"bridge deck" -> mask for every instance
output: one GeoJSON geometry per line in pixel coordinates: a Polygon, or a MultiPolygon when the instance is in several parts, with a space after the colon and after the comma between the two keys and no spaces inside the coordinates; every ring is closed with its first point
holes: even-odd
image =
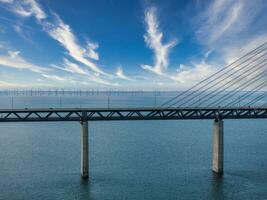
{"type": "Polygon", "coordinates": [[[267,107],[215,107],[175,108],[141,107],[139,108],[109,108],[111,109],[103,108],[46,108],[48,109],[43,108],[37,109],[39,108],[11,109],[0,109],[0,122],[23,122],[46,121],[94,121],[117,120],[175,120],[198,119],[240,119],[267,118],[267,107]]]}

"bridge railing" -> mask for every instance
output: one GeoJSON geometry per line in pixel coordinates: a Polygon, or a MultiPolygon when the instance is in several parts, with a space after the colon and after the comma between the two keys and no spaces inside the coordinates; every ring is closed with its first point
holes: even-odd
{"type": "MultiPolygon", "coordinates": [[[[183,92],[140,92],[138,93],[118,93],[91,94],[73,95],[75,94],[70,95],[66,94],[63,96],[59,96],[43,94],[41,96],[17,95],[15,96],[12,94],[7,95],[5,94],[0,95],[0,108],[10,108],[14,109],[19,108],[94,108],[98,107],[107,108],[114,108],[119,107],[123,108],[146,107],[160,107],[159,105],[178,94],[183,98],[183,92]]],[[[247,106],[255,107],[265,105],[267,105],[267,93],[263,91],[255,92],[249,95],[246,91],[241,91],[237,93],[226,99],[225,100],[225,95],[228,95],[230,93],[223,93],[217,96],[222,101],[215,105],[211,104],[212,99],[201,100],[201,96],[199,96],[199,100],[193,105],[190,107],[219,107],[232,106],[238,107],[247,106]],[[245,94],[248,97],[244,98],[245,94]]],[[[205,94],[213,95],[217,92],[211,91],[213,92],[206,92],[205,94]]],[[[179,107],[189,107],[190,105],[184,104],[179,107]]],[[[174,104],[172,107],[176,107],[174,104]]]]}

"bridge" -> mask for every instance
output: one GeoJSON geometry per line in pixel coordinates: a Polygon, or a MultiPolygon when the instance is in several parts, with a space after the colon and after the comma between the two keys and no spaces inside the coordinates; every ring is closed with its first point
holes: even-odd
{"type": "Polygon", "coordinates": [[[0,122],[30,122],[73,121],[103,121],[126,120],[190,120],[213,119],[254,119],[267,118],[267,107],[224,107],[220,108],[216,107],[212,108],[211,107],[181,108],[164,108],[152,107],[150,108],[113,108],[109,109],[97,108],[68,108],[52,109],[54,108],[46,109],[4,109],[0,110],[0,122]]]}
{"type": "Polygon", "coordinates": [[[31,108],[19,109],[0,109],[0,122],[40,122],[75,121],[81,123],[81,175],[84,179],[89,177],[89,167],[88,124],[92,121],[136,120],[214,120],[213,131],[213,148],[212,169],[216,174],[223,175],[223,120],[232,119],[267,119],[267,106],[265,98],[267,97],[266,87],[267,85],[267,57],[267,43],[264,43],[232,63],[218,70],[200,82],[194,85],[186,91],[178,92],[177,96],[170,99],[159,106],[151,107],[119,108],[45,108],[35,109],[31,108]]]}

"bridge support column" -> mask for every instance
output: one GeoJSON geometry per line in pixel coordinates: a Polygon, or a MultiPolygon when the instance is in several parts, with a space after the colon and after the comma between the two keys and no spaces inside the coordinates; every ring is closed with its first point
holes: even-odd
{"type": "Polygon", "coordinates": [[[89,144],[88,137],[88,121],[82,121],[81,124],[82,128],[81,135],[81,177],[87,179],[89,176],[89,147],[88,142],[89,144]]]}
{"type": "Polygon", "coordinates": [[[223,173],[223,149],[224,151],[223,144],[223,120],[219,119],[217,119],[214,121],[213,130],[213,163],[212,168],[213,172],[217,173],[218,175],[222,175],[223,173]]]}

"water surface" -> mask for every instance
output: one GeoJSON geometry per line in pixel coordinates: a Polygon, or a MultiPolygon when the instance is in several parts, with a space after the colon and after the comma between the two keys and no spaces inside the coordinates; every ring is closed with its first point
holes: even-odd
{"type": "MultiPolygon", "coordinates": [[[[89,122],[90,165],[90,182],[80,179],[80,126],[79,122],[13,123],[0,123],[0,199],[6,200],[29,199],[71,199],[88,199],[97,200],[110,199],[114,200],[127,199],[228,199],[267,199],[267,126],[266,120],[225,120],[225,175],[219,178],[211,172],[212,146],[212,120],[158,121],[124,121],[102,122],[89,122]]],[[[13,98],[13,106],[22,108],[27,107],[101,107],[108,106],[106,95],[90,96],[65,96],[61,98],[53,96],[19,96],[13,98]]],[[[140,96],[120,95],[110,97],[110,106],[153,106],[168,97],[158,97],[156,102],[152,94],[140,96]]],[[[11,96],[0,96],[2,108],[11,106],[11,96]]]]}

